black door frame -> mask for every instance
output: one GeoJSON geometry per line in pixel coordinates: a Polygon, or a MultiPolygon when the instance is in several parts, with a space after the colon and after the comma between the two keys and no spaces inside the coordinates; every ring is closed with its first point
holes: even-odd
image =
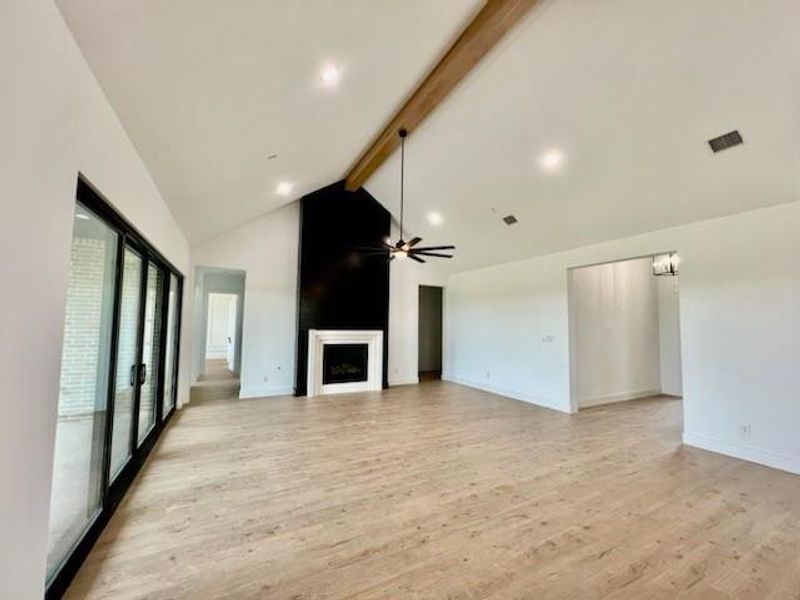
{"type": "Polygon", "coordinates": [[[144,236],[117,211],[83,175],[79,172],[76,193],[76,202],[90,210],[117,233],[117,247],[115,281],[109,363],[105,426],[101,481],[102,489],[101,506],[70,553],[46,583],[46,600],[61,599],[153,448],[157,439],[174,414],[177,403],[177,383],[179,379],[179,356],[182,316],[183,274],[151,245],[144,236]],[[131,455],[114,480],[110,481],[111,443],[113,428],[118,339],[119,334],[124,253],[126,247],[130,247],[142,256],[142,271],[136,353],[136,383],[134,391],[130,447],[131,455]],[[163,279],[160,301],[162,307],[158,340],[160,357],[157,371],[147,376],[157,376],[154,424],[142,443],[138,443],[138,413],[142,383],[139,373],[142,362],[147,276],[151,263],[161,270],[163,279]],[[166,346],[171,276],[175,276],[176,292],[173,350],[173,373],[165,373],[166,346]],[[162,416],[166,376],[172,378],[170,410],[162,416]]]}

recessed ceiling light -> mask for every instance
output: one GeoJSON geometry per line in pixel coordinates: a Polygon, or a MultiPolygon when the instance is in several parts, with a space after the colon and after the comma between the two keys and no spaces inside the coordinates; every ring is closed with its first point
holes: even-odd
{"type": "Polygon", "coordinates": [[[329,87],[333,87],[337,85],[341,77],[341,72],[339,68],[335,65],[329,64],[324,67],[321,72],[320,77],[323,84],[329,87]]]}
{"type": "Polygon", "coordinates": [[[440,213],[436,212],[430,212],[428,215],[428,220],[429,224],[436,226],[440,225],[442,223],[443,219],[440,213]]]}
{"type": "Polygon", "coordinates": [[[294,188],[294,184],[287,182],[279,182],[275,189],[275,193],[282,196],[288,196],[292,192],[294,188]]]}
{"type": "Polygon", "coordinates": [[[564,160],[564,155],[559,149],[549,149],[542,154],[539,161],[540,166],[544,171],[552,173],[558,171],[562,167],[564,160]]]}

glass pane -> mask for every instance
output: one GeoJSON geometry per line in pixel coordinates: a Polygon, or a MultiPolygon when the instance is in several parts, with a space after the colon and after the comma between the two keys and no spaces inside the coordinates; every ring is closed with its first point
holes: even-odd
{"type": "Polygon", "coordinates": [[[109,363],[112,327],[118,235],[88,209],[78,203],[74,216],[62,355],[49,529],[47,572],[49,578],[69,553],[100,508],[102,493],[102,468],[109,380],[109,363]]]}
{"type": "Polygon", "coordinates": [[[126,247],[124,253],[123,276],[121,299],[115,383],[115,397],[110,470],[112,481],[126,463],[131,453],[131,430],[133,414],[133,404],[135,389],[135,366],[138,361],[137,350],[141,285],[142,281],[142,257],[130,248],[126,247]]]}
{"type": "Polygon", "coordinates": [[[178,289],[178,278],[174,275],[170,275],[170,281],[168,305],[167,326],[166,344],[165,353],[165,366],[164,397],[162,412],[162,418],[168,414],[174,405],[175,401],[175,391],[174,387],[175,379],[175,366],[174,362],[175,354],[175,343],[178,289]]]}
{"type": "Polygon", "coordinates": [[[161,353],[160,337],[163,318],[163,272],[154,263],[149,263],[147,275],[147,285],[145,301],[145,323],[143,345],[144,381],[141,391],[139,407],[138,434],[138,443],[141,444],[155,423],[156,406],[158,387],[158,372],[161,353]]]}

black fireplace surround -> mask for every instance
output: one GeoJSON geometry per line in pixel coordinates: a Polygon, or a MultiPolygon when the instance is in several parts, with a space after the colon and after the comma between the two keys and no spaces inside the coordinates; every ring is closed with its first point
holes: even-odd
{"type": "Polygon", "coordinates": [[[306,396],[307,375],[308,329],[327,330],[379,330],[383,332],[383,346],[382,385],[388,387],[388,341],[389,265],[386,255],[368,251],[374,248],[381,248],[390,233],[391,216],[363,187],[354,192],[347,192],[343,180],[307,195],[301,201],[300,243],[299,252],[297,345],[295,395],[306,396]]]}

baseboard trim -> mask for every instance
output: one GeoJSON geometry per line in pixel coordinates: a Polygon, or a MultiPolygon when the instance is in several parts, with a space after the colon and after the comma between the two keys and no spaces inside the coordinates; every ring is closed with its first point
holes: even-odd
{"type": "Polygon", "coordinates": [[[771,451],[719,440],[701,435],[684,432],[683,437],[683,444],[754,463],[795,474],[800,476],[800,457],[788,455],[771,451]]]}
{"type": "Polygon", "coordinates": [[[241,387],[239,395],[239,399],[245,399],[265,397],[280,396],[293,395],[294,391],[293,386],[276,386],[265,386],[249,388],[241,387]]]}
{"type": "Polygon", "coordinates": [[[578,403],[580,408],[586,408],[603,405],[649,397],[663,394],[660,389],[649,389],[647,390],[642,390],[608,394],[582,399],[578,403]]]}
{"type": "Polygon", "coordinates": [[[554,406],[539,398],[525,393],[496,386],[489,385],[482,383],[447,374],[442,374],[442,380],[462,385],[483,391],[499,395],[504,397],[560,412],[570,413],[570,410],[554,406]]]}
{"type": "Polygon", "coordinates": [[[390,379],[388,383],[390,387],[419,384],[419,377],[413,377],[413,378],[393,380],[390,379]]]}

